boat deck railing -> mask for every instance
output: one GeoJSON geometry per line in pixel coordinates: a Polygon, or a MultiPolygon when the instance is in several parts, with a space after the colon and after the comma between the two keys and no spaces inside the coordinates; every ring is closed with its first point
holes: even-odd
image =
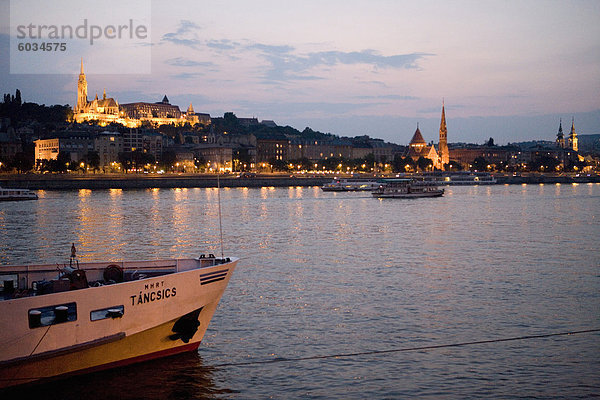
{"type": "Polygon", "coordinates": [[[12,266],[0,267],[0,301],[12,298],[74,290],[151,278],[189,270],[206,268],[229,262],[230,258],[218,258],[211,254],[192,259],[153,260],[147,261],[134,261],[79,263],[71,261],[69,264],[12,266]]]}

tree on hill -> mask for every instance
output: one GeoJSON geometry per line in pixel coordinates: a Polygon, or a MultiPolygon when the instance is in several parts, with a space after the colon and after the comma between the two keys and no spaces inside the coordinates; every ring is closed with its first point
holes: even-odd
{"type": "Polygon", "coordinates": [[[338,169],[339,164],[342,164],[342,160],[340,158],[332,157],[322,161],[324,167],[325,166],[326,171],[327,170],[333,171],[337,169],[338,169]]]}
{"type": "Polygon", "coordinates": [[[463,167],[462,167],[461,163],[455,160],[449,160],[451,161],[447,164],[444,164],[444,167],[446,171],[462,171],[463,167]]]}
{"type": "Polygon", "coordinates": [[[233,150],[233,156],[234,170],[238,171],[247,171],[250,169],[250,165],[252,161],[252,158],[247,148],[241,148],[233,150]]]}
{"type": "Polygon", "coordinates": [[[241,126],[239,121],[236,115],[232,112],[227,112],[224,114],[223,121],[223,126],[226,132],[227,131],[236,132],[240,130],[241,126]]]}
{"type": "Polygon", "coordinates": [[[41,160],[36,160],[36,168],[43,172],[54,172],[63,173],[67,171],[67,164],[70,164],[71,162],[70,154],[66,152],[59,152],[57,159],[51,159],[49,160],[45,159],[41,160]]]}
{"type": "Polygon", "coordinates": [[[487,166],[488,164],[487,160],[483,157],[479,156],[474,159],[474,160],[472,164],[472,169],[475,170],[479,171],[483,171],[487,170],[487,166]]]}
{"type": "Polygon", "coordinates": [[[431,169],[433,166],[432,160],[429,159],[422,156],[418,158],[416,162],[417,167],[422,171],[426,171],[427,169],[431,169]]]}
{"type": "Polygon", "coordinates": [[[271,166],[272,170],[276,171],[285,172],[289,171],[289,167],[288,163],[283,160],[276,160],[272,158],[268,161],[271,166]]]}
{"type": "Polygon", "coordinates": [[[95,173],[98,169],[99,171],[100,161],[100,157],[98,151],[89,151],[86,156],[86,161],[89,166],[95,173]]]}
{"type": "Polygon", "coordinates": [[[33,160],[33,156],[25,152],[18,152],[12,159],[9,165],[13,168],[19,173],[27,172],[32,170],[34,166],[33,160]]]}
{"type": "Polygon", "coordinates": [[[222,118],[216,118],[212,119],[212,129],[215,133],[222,134],[226,133],[231,134],[244,134],[248,133],[248,128],[241,125],[236,115],[232,112],[226,112],[222,118]]]}
{"type": "Polygon", "coordinates": [[[176,163],[177,157],[176,153],[172,150],[164,150],[162,154],[159,164],[162,166],[165,171],[167,171],[176,163]]]}
{"type": "Polygon", "coordinates": [[[179,130],[174,124],[163,124],[158,127],[159,132],[172,138],[176,138],[178,136],[179,130]]]}
{"type": "Polygon", "coordinates": [[[407,172],[407,170],[412,170],[416,169],[416,164],[414,160],[410,157],[403,157],[399,154],[395,154],[394,158],[392,163],[394,172],[407,172]]]}
{"type": "Polygon", "coordinates": [[[21,95],[21,93],[19,89],[16,89],[16,93],[13,101],[19,106],[21,106],[22,102],[21,95]]]}
{"type": "Polygon", "coordinates": [[[36,121],[42,124],[56,124],[63,123],[72,119],[72,111],[70,105],[58,105],[48,106],[32,103],[22,102],[21,93],[17,88],[15,95],[5,94],[4,101],[0,103],[0,116],[10,118],[13,126],[21,122],[32,121],[36,121]]]}
{"type": "Polygon", "coordinates": [[[560,165],[560,161],[553,157],[547,155],[543,155],[530,163],[529,166],[532,171],[540,171],[542,172],[555,171],[556,167],[560,165]]]}

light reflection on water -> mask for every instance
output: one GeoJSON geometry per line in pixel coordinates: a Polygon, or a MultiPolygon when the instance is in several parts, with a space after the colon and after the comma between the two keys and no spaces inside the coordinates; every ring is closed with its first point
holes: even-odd
{"type": "MultiPolygon", "coordinates": [[[[288,397],[359,398],[452,397],[456,398],[583,397],[600,392],[599,363],[600,338],[598,334],[431,351],[235,367],[210,368],[223,363],[349,353],[595,328],[600,326],[600,257],[596,243],[600,233],[600,185],[548,185],[448,187],[443,198],[414,200],[374,199],[363,193],[326,193],[316,188],[221,189],[225,254],[243,257],[204,339],[197,361],[181,365],[178,358],[121,370],[141,391],[118,395],[123,398],[164,398],[165,393],[176,393],[181,382],[171,370],[204,383],[185,386],[180,398],[243,398],[288,397]]],[[[201,253],[219,253],[217,189],[152,189],[125,191],[40,192],[39,201],[0,204],[0,264],[63,263],[68,259],[71,241],[76,243],[81,260],[194,257],[201,253]]],[[[96,375],[82,378],[93,385],[100,378],[96,375]]]]}

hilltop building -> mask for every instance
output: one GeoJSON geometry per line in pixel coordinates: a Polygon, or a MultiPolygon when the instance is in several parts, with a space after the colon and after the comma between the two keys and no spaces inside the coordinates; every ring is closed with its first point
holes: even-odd
{"type": "Polygon", "coordinates": [[[77,89],[77,102],[73,109],[75,122],[98,121],[99,125],[104,126],[113,122],[132,128],[141,126],[143,121],[147,121],[155,125],[172,124],[177,125],[194,124],[210,124],[210,114],[196,114],[191,103],[186,112],[182,112],[178,106],[170,104],[166,94],[161,101],[156,103],[138,102],[119,105],[117,99],[106,97],[106,89],[101,100],[96,94],[95,100],[88,101],[88,87],[82,60],[77,89]]]}
{"type": "Polygon", "coordinates": [[[120,118],[118,102],[113,98],[106,98],[106,90],[104,90],[103,98],[99,99],[97,93],[94,100],[88,102],[88,87],[83,66],[83,61],[82,59],[77,90],[77,101],[73,110],[74,112],[74,118],[76,122],[80,122],[88,120],[97,120],[101,123],[106,124],[114,122],[120,118]]]}
{"type": "MultiPolygon", "coordinates": [[[[188,121],[187,114],[182,112],[177,105],[171,105],[166,94],[160,102],[153,103],[141,102],[122,104],[121,109],[122,115],[127,119],[135,121],[148,121],[159,125],[168,124],[182,125],[192,120],[193,116],[191,114],[188,121]]],[[[193,114],[193,108],[191,108],[192,112],[193,114]]]]}

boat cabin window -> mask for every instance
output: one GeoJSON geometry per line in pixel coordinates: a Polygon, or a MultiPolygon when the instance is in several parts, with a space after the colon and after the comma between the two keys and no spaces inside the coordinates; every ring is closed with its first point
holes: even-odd
{"type": "Polygon", "coordinates": [[[35,328],[63,323],[77,320],[77,307],[75,302],[55,305],[30,309],[28,313],[29,318],[29,326],[31,329],[35,328]]]}
{"type": "Polygon", "coordinates": [[[120,305],[116,306],[108,307],[107,308],[91,311],[90,316],[90,321],[95,321],[110,318],[119,318],[123,316],[124,312],[124,305],[120,305]]]}
{"type": "Polygon", "coordinates": [[[18,281],[18,276],[15,274],[11,274],[9,275],[0,275],[0,291],[10,293],[16,289],[17,289],[18,281]]]}

